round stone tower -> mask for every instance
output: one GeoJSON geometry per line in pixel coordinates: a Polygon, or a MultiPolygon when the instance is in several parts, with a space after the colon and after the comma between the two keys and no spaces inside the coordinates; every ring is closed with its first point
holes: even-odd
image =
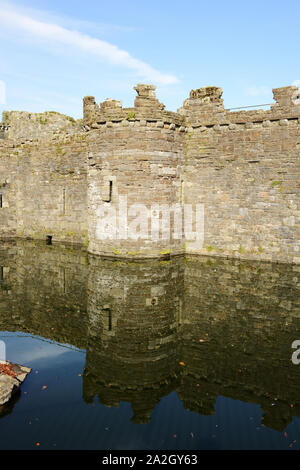
{"type": "Polygon", "coordinates": [[[185,128],[182,124],[184,118],[175,113],[165,111],[164,106],[155,98],[155,87],[151,85],[136,85],[137,95],[134,108],[123,109],[120,101],[108,99],[98,107],[93,97],[84,98],[84,122],[90,149],[88,156],[88,205],[89,251],[95,254],[112,256],[141,258],[148,257],[166,257],[170,255],[183,253],[184,245],[182,221],[184,145],[185,128]]]}

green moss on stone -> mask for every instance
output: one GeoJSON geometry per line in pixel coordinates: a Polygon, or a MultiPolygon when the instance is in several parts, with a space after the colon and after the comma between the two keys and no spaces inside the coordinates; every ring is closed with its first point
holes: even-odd
{"type": "Polygon", "coordinates": [[[56,154],[58,155],[62,154],[62,149],[60,144],[59,143],[56,147],[56,154]]]}
{"type": "Polygon", "coordinates": [[[48,122],[48,120],[47,119],[43,119],[40,115],[39,119],[39,123],[42,125],[46,125],[48,122]]]}
{"type": "Polygon", "coordinates": [[[170,254],[170,250],[168,248],[167,250],[161,251],[160,254],[162,255],[166,254],[170,254]]]}
{"type": "Polygon", "coordinates": [[[135,119],[136,115],[137,114],[133,111],[131,111],[126,115],[126,119],[128,120],[133,119],[135,119]]]}

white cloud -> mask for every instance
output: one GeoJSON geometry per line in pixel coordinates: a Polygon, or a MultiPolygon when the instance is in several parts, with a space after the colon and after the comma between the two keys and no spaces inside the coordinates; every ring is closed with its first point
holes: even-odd
{"type": "Polygon", "coordinates": [[[65,28],[57,24],[39,20],[8,7],[5,4],[0,7],[0,21],[6,29],[22,31],[31,37],[39,38],[42,41],[46,41],[55,44],[65,45],[86,53],[99,57],[116,66],[121,66],[132,70],[139,76],[152,82],[164,85],[172,84],[178,82],[177,77],[163,73],[153,68],[148,64],[140,60],[133,57],[129,52],[125,51],[110,43],[99,39],[78,31],[65,28]]]}
{"type": "Polygon", "coordinates": [[[250,96],[256,97],[269,95],[271,91],[268,87],[264,86],[252,86],[247,89],[247,94],[250,96]]]}
{"type": "Polygon", "coordinates": [[[1,79],[0,81],[0,104],[6,104],[6,88],[5,84],[1,79]]]}
{"type": "Polygon", "coordinates": [[[296,87],[300,88],[300,80],[295,80],[292,84],[292,86],[298,86],[296,87]]]}

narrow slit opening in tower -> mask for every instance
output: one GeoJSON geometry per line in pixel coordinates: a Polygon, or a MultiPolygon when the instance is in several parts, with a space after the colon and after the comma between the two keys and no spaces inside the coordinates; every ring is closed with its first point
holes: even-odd
{"type": "Polygon", "coordinates": [[[104,307],[104,310],[107,316],[107,327],[108,331],[112,331],[112,313],[111,308],[107,307],[104,307]]]}
{"type": "Polygon", "coordinates": [[[48,245],[52,245],[52,236],[51,235],[47,235],[46,238],[46,244],[48,245]]]}
{"type": "Polygon", "coordinates": [[[0,194],[0,208],[2,208],[3,207],[2,202],[3,202],[2,198],[2,194],[0,194]]]}
{"type": "Polygon", "coordinates": [[[112,189],[113,183],[110,179],[109,184],[109,198],[108,202],[111,202],[112,196],[112,189]]]}
{"type": "Polygon", "coordinates": [[[63,215],[65,215],[66,211],[66,191],[67,190],[63,189],[63,215]]]}
{"type": "Polygon", "coordinates": [[[108,193],[106,193],[106,187],[105,190],[105,196],[103,197],[103,201],[109,203],[111,202],[112,198],[113,182],[111,179],[110,181],[108,181],[109,186],[108,186],[107,190],[108,188],[108,193]]]}
{"type": "Polygon", "coordinates": [[[112,331],[112,314],[111,309],[108,309],[108,331],[112,331]]]}

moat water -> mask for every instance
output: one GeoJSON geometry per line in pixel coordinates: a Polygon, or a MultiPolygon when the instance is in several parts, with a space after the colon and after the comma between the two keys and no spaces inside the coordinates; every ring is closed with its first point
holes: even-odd
{"type": "Polygon", "coordinates": [[[167,261],[131,262],[103,259],[87,255],[83,250],[62,246],[19,241],[0,244],[0,340],[5,342],[7,360],[33,368],[17,395],[0,409],[0,449],[191,449],[300,449],[300,366],[292,362],[292,343],[300,337],[300,309],[299,302],[300,266],[295,266],[200,257],[177,258],[167,261]]]}

